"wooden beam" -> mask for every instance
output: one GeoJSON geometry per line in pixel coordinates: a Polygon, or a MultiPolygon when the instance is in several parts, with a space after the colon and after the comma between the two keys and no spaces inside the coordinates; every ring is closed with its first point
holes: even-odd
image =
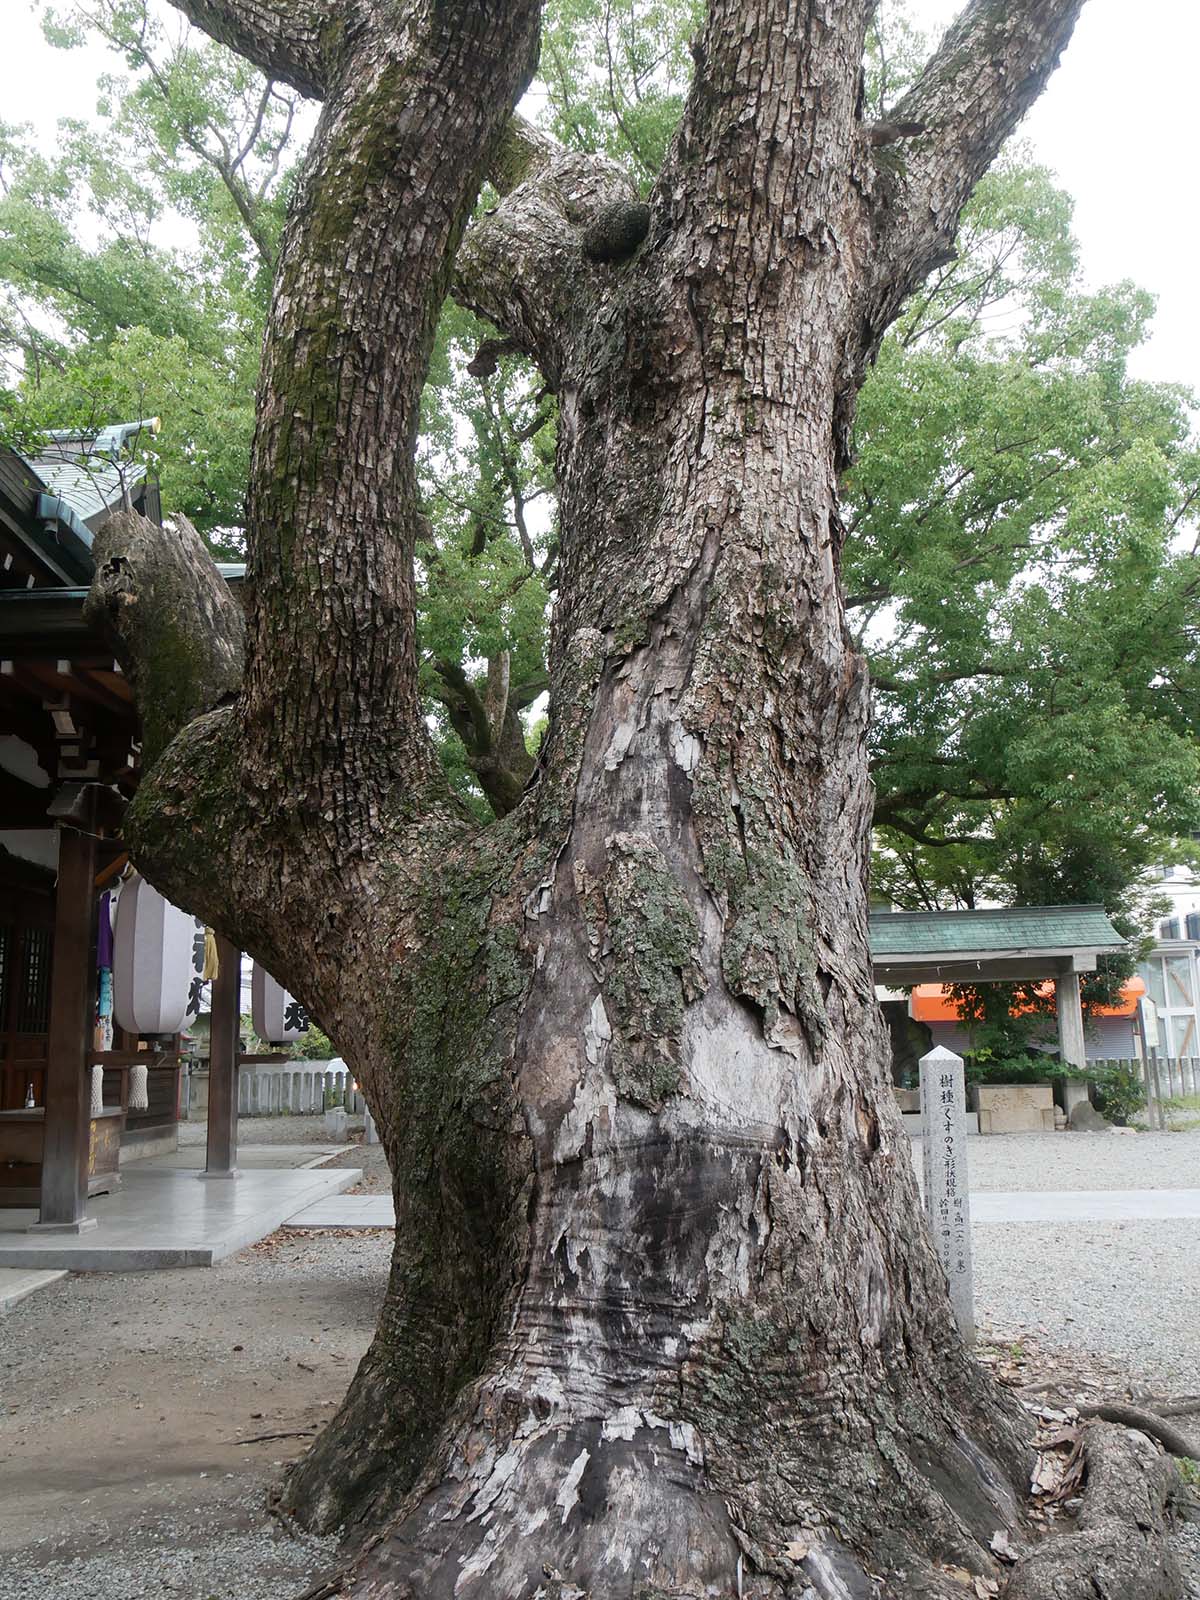
{"type": "Polygon", "coordinates": [[[228,941],[217,934],[219,972],[212,982],[206,1165],[203,1177],[210,1178],[236,1177],[237,1172],[238,1055],[240,1042],[241,953],[228,941]]]}
{"type": "Polygon", "coordinates": [[[90,1083],[86,1068],[91,1045],[95,976],[93,956],[96,842],[92,815],[80,819],[86,830],[61,824],[47,1051],[45,1128],[39,1227],[73,1232],[96,1224],[86,1217],[90,1131],[90,1083]]]}
{"type": "Polygon", "coordinates": [[[46,829],[53,826],[46,811],[52,795],[51,789],[30,784],[0,768],[0,826],[9,829],[46,829]]]}

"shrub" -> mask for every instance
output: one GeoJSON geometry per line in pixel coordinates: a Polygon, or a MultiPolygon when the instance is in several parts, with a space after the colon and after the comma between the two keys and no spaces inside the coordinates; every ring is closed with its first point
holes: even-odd
{"type": "Polygon", "coordinates": [[[1036,1083],[1051,1081],[1059,1077],[1075,1075],[1056,1059],[1031,1052],[1001,1054],[985,1049],[979,1049],[964,1056],[965,1076],[967,1084],[1036,1083]]]}
{"type": "Polygon", "coordinates": [[[1095,1086],[1097,1107],[1110,1121],[1126,1125],[1146,1104],[1146,1094],[1140,1074],[1135,1068],[1119,1065],[1089,1068],[1088,1077],[1095,1086]]]}

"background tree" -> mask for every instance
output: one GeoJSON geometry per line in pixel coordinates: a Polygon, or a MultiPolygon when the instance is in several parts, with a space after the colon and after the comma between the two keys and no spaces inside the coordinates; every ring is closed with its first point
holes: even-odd
{"type": "MultiPolygon", "coordinates": [[[[247,507],[250,607],[247,625],[186,526],[172,542],[128,515],[107,523],[89,609],[115,631],[146,718],[146,772],[127,822],[130,850],[155,883],[257,956],[327,1024],[367,1092],[395,1175],[398,1235],[380,1331],[336,1420],[290,1482],[286,1501],[312,1522],[362,1518],[373,1533],[338,1586],[374,1596],[816,1594],[960,1595],[949,1566],[992,1577],[996,1528],[1020,1529],[1030,1459],[1020,1417],[960,1344],[920,1218],[907,1141],[892,1102],[866,944],[869,682],[844,624],[839,497],[858,389],[887,325],[950,252],[963,203],[1058,59],[1079,7],[1061,0],[973,1],[881,128],[860,118],[866,1],[709,0],[682,117],[646,194],[608,159],[568,151],[510,114],[536,62],[538,7],[513,0],[399,7],[381,0],[182,0],[186,13],[276,77],[324,101],[284,231],[266,331],[247,507]],[[420,399],[451,274],[459,298],[532,359],[558,400],[556,589],[549,649],[549,722],[534,781],[505,817],[481,827],[449,785],[425,723],[415,629],[415,558],[429,531],[415,467],[420,399]],[[462,237],[485,167],[496,199],[462,237]]],[[[1008,1593],[1174,1595],[1179,1584],[1158,1532],[1166,1479],[1118,1432],[1089,1433],[1095,1520],[1023,1561],[1008,1593]]]]}
{"type": "Polygon", "coordinates": [[[1197,823],[1197,467],[1184,391],[1132,381],[1126,367],[1150,313],[1148,298],[1125,285],[1093,296],[1080,292],[1067,201],[1036,168],[1004,165],[982,182],[960,236],[961,253],[906,310],[863,393],[858,422],[859,457],[848,475],[847,586],[852,625],[869,651],[879,706],[873,740],[879,887],[899,905],[914,907],[996,900],[1035,903],[1097,898],[1123,913],[1147,866],[1170,855],[1197,823]]]}

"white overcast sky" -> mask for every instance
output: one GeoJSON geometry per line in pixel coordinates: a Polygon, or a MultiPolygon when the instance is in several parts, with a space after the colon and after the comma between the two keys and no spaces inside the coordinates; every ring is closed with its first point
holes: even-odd
{"type": "MultiPolygon", "coordinates": [[[[1095,286],[1128,277],[1158,297],[1153,339],[1135,358],[1135,370],[1145,377],[1182,382],[1200,390],[1200,319],[1197,315],[1197,259],[1200,255],[1194,77],[1200,54],[1200,0],[1087,0],[1074,38],[1056,75],[1021,130],[1038,159],[1055,171],[1076,202],[1075,222],[1087,282],[1095,286]]],[[[113,69],[114,59],[102,49],[65,52],[50,49],[42,38],[35,7],[26,0],[3,0],[5,47],[0,57],[0,118],[8,122],[32,121],[48,141],[59,115],[88,116],[94,110],[96,77],[113,69]]],[[[909,13],[922,27],[938,28],[956,12],[955,0],[910,0],[909,13]]]]}

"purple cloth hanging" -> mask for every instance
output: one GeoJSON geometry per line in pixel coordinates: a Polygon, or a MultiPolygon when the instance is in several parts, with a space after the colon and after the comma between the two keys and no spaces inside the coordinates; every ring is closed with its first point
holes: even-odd
{"type": "Polygon", "coordinates": [[[99,909],[99,920],[97,942],[97,968],[111,968],[113,964],[113,938],[111,908],[111,894],[106,890],[100,898],[99,909]]]}

